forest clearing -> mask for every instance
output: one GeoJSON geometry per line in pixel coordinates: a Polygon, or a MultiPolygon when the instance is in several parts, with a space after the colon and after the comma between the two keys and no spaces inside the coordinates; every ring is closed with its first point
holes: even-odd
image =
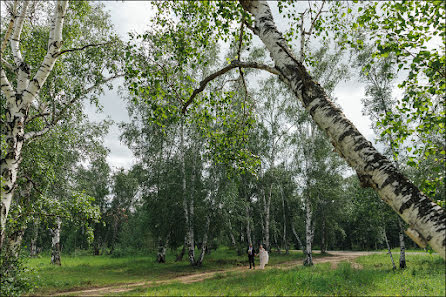
{"type": "Polygon", "coordinates": [[[34,294],[48,296],[59,296],[162,295],[186,295],[190,296],[203,295],[272,295],[412,295],[443,296],[445,291],[443,262],[437,254],[432,256],[420,251],[408,251],[409,262],[412,269],[404,272],[392,271],[389,259],[384,252],[350,252],[330,251],[325,256],[316,251],[314,260],[315,268],[307,276],[301,275],[305,272],[298,267],[302,265],[303,253],[296,251],[290,251],[290,255],[274,254],[271,263],[266,270],[249,270],[246,262],[230,254],[227,249],[215,251],[216,255],[210,255],[206,265],[199,270],[191,268],[186,262],[181,265],[169,260],[164,267],[154,268],[153,258],[147,256],[121,259],[114,258],[105,260],[81,255],[78,260],[68,258],[64,268],[52,266],[48,263],[48,257],[32,260],[32,266],[41,269],[41,284],[34,294]],[[272,277],[265,286],[259,284],[272,277]],[[289,278],[293,278],[289,285],[284,284],[289,278]],[[203,283],[190,286],[185,285],[199,282],[203,283]],[[248,273],[258,273],[252,277],[248,273]],[[330,265],[319,265],[326,262],[330,265]],[[429,281],[424,277],[429,276],[429,281]],[[393,286],[388,286],[389,281],[393,286]],[[209,280],[209,284],[205,280],[209,280]]]}
{"type": "Polygon", "coordinates": [[[49,1],[1,0],[0,184],[0,296],[193,295],[445,295],[446,242],[446,12],[443,0],[421,1],[273,1],[251,0],[225,1],[91,1],[59,0],[49,1]]]}

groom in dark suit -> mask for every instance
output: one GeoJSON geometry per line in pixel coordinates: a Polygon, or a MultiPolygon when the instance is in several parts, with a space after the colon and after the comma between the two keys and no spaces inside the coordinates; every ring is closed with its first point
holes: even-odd
{"type": "Polygon", "coordinates": [[[252,248],[252,244],[250,244],[247,250],[248,257],[250,268],[248,269],[251,269],[251,264],[254,269],[255,269],[255,263],[254,259],[255,255],[255,251],[253,247],[252,248]]]}

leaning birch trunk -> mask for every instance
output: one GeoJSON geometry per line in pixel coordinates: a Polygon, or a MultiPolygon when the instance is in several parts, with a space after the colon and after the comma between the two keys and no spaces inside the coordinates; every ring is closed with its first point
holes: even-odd
{"type": "Polygon", "coordinates": [[[393,208],[410,227],[406,232],[419,246],[424,247],[428,244],[445,259],[446,235],[446,217],[445,210],[433,202],[407,179],[392,163],[375,149],[371,142],[367,141],[352,123],[345,116],[342,111],[331,102],[322,87],[312,79],[302,64],[294,56],[282,35],[276,27],[268,3],[264,1],[258,1],[240,0],[242,7],[247,11],[252,14],[255,19],[254,33],[260,38],[269,51],[281,79],[301,102],[321,130],[325,131],[335,149],[357,173],[363,187],[371,187],[377,192],[381,199],[393,208]]]}
{"type": "Polygon", "coordinates": [[[303,263],[305,266],[309,266],[313,265],[312,258],[312,227],[312,214],[311,203],[309,198],[306,194],[305,202],[306,222],[305,220],[306,228],[306,241],[305,258],[303,263]]]}
{"type": "Polygon", "coordinates": [[[403,224],[399,218],[398,217],[399,233],[400,251],[399,267],[400,269],[404,269],[406,268],[405,251],[404,232],[403,224]]]}
{"type": "Polygon", "coordinates": [[[57,265],[61,265],[60,242],[61,225],[62,221],[60,217],[56,217],[56,225],[54,229],[50,229],[51,234],[52,238],[52,247],[51,260],[51,264],[57,265]]]}
{"type": "Polygon", "coordinates": [[[388,253],[390,257],[392,264],[393,270],[397,269],[396,268],[396,267],[393,257],[390,246],[388,240],[385,229],[383,230],[385,242],[388,250],[388,253]]]}
{"type": "Polygon", "coordinates": [[[208,236],[210,224],[210,216],[207,216],[206,222],[205,231],[201,248],[200,256],[195,265],[197,266],[201,266],[206,252],[208,241],[208,236]]]}
{"type": "Polygon", "coordinates": [[[292,232],[298,243],[298,249],[302,250],[303,252],[304,255],[305,253],[305,248],[302,243],[302,242],[295,229],[293,224],[291,224],[291,226],[292,232]]]}
{"type": "MultiPolygon", "coordinates": [[[[17,82],[16,86],[9,82],[3,67],[0,72],[1,84],[1,89],[6,99],[5,103],[6,107],[5,127],[4,137],[6,145],[5,153],[0,160],[0,171],[2,179],[2,184],[0,190],[1,198],[0,221],[0,249],[2,248],[5,238],[6,222],[14,193],[21,157],[22,148],[27,137],[24,127],[27,119],[30,105],[39,93],[41,88],[52,70],[54,66],[63,43],[62,38],[62,32],[64,20],[64,16],[68,5],[68,1],[58,1],[55,8],[48,46],[48,50],[40,67],[35,75],[32,79],[30,69],[23,59],[19,44],[21,34],[29,3],[28,1],[23,1],[22,10],[17,18],[13,20],[14,26],[13,32],[10,41],[11,48],[17,70],[17,82]]],[[[14,3],[14,8],[18,7],[14,3]]]]}

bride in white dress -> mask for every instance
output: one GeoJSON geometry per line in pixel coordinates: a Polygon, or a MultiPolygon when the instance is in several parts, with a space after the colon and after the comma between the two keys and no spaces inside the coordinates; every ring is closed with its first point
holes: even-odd
{"type": "Polygon", "coordinates": [[[262,245],[260,245],[259,251],[260,269],[264,269],[265,265],[268,264],[269,257],[268,252],[264,249],[262,245]]]}

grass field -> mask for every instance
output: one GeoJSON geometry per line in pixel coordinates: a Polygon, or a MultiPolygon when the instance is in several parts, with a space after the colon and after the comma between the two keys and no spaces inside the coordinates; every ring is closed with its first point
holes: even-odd
{"type": "MultiPolygon", "coordinates": [[[[245,272],[246,270],[218,273],[211,278],[190,284],[174,283],[159,285],[148,288],[137,288],[131,291],[118,293],[118,295],[249,295],[402,295],[414,295],[445,296],[445,262],[439,256],[420,253],[407,255],[408,269],[392,271],[389,257],[384,254],[364,256],[355,260],[362,266],[358,269],[351,267],[350,263],[340,263],[335,270],[329,263],[321,263],[309,268],[300,266],[284,270],[271,268],[272,265],[303,258],[302,252],[295,252],[289,255],[272,254],[270,258],[270,266],[267,270],[245,272]]],[[[37,270],[39,287],[30,294],[46,295],[62,291],[67,291],[152,280],[166,280],[185,275],[232,268],[247,265],[247,260],[245,256],[240,257],[224,247],[206,257],[202,268],[191,267],[185,259],[181,262],[174,262],[174,253],[168,254],[167,263],[159,264],[154,261],[156,255],[116,258],[108,256],[63,256],[61,267],[49,265],[49,256],[30,260],[29,265],[37,270]]],[[[398,262],[398,253],[393,256],[398,262]]]]}
{"type": "MultiPolygon", "coordinates": [[[[164,264],[159,264],[155,262],[155,254],[144,256],[130,256],[118,258],[114,258],[109,256],[72,256],[62,255],[62,267],[51,265],[49,256],[43,256],[39,258],[30,259],[28,265],[36,270],[38,277],[38,286],[33,292],[33,294],[51,294],[55,292],[120,284],[138,282],[146,280],[162,280],[185,275],[208,271],[212,271],[235,267],[239,266],[248,265],[247,257],[243,256],[237,256],[236,253],[226,248],[220,248],[216,251],[212,251],[211,255],[206,255],[202,267],[191,267],[187,261],[186,254],[182,262],[174,262],[175,257],[174,253],[168,253],[164,264]]],[[[297,259],[303,257],[302,252],[294,252],[290,255],[280,254],[275,254],[271,259],[272,264],[285,262],[297,259]]]]}
{"type": "Polygon", "coordinates": [[[439,256],[421,255],[407,255],[408,269],[392,271],[388,255],[371,255],[358,258],[356,262],[362,265],[362,269],[353,269],[349,263],[340,263],[336,269],[332,269],[329,263],[318,264],[310,268],[300,266],[287,270],[271,269],[248,274],[238,273],[232,273],[216,276],[215,278],[191,284],[172,284],[134,290],[123,294],[130,295],[160,296],[169,295],[185,295],[189,296],[206,295],[245,295],[267,296],[272,295],[276,296],[285,295],[290,296],[315,295],[319,296],[323,295],[360,296],[366,295],[377,296],[387,295],[400,296],[445,296],[445,262],[439,256]]]}

